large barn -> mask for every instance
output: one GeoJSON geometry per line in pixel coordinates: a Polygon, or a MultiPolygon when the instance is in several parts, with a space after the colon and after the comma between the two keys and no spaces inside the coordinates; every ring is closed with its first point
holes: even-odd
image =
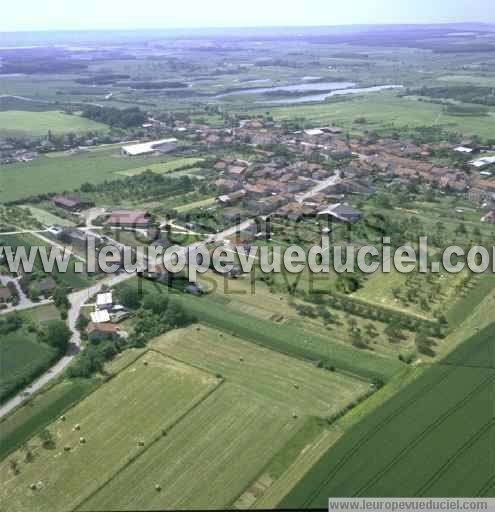
{"type": "Polygon", "coordinates": [[[124,156],[141,156],[158,152],[163,153],[167,153],[175,150],[177,147],[178,140],[174,138],[168,138],[170,139],[165,139],[130,145],[121,147],[121,151],[124,156]]]}

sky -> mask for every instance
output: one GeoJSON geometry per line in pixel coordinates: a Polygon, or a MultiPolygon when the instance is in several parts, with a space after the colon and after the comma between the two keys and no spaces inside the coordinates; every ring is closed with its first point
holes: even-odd
{"type": "Polygon", "coordinates": [[[0,31],[72,30],[103,29],[184,28],[287,26],[315,26],[352,24],[411,23],[483,22],[495,23],[495,0],[271,0],[19,0],[1,0],[0,31]]]}

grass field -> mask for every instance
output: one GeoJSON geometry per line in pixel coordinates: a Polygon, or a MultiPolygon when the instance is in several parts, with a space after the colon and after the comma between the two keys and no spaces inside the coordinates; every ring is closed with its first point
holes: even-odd
{"type": "Polygon", "coordinates": [[[104,487],[102,491],[83,505],[82,510],[148,510],[164,508],[182,509],[201,508],[221,508],[233,503],[269,460],[304,424],[304,419],[295,420],[279,405],[252,395],[237,386],[225,384],[185,418],[177,428],[171,430],[167,437],[158,441],[156,445],[104,487]],[[162,487],[162,492],[155,492],[154,487],[157,483],[162,487]]]}
{"type": "Polygon", "coordinates": [[[2,402],[16,390],[29,383],[49,366],[55,359],[57,355],[56,350],[46,344],[38,342],[35,334],[29,333],[24,327],[13,332],[0,337],[0,402],[2,402]]]}
{"type": "Polygon", "coordinates": [[[35,112],[23,111],[2,111],[0,114],[0,135],[5,136],[40,136],[45,135],[50,131],[55,134],[60,134],[72,132],[77,133],[107,130],[108,126],[82,117],[78,115],[69,115],[62,112],[54,111],[35,112]]]}
{"type": "MultiPolygon", "coordinates": [[[[90,284],[91,280],[86,274],[80,273],[76,273],[74,269],[75,260],[72,256],[71,258],[66,272],[59,272],[55,264],[54,266],[52,275],[57,282],[74,289],[85,288],[90,284]]],[[[15,235],[2,235],[1,239],[3,244],[12,248],[13,250],[18,247],[25,247],[27,251],[31,247],[40,247],[49,246],[49,244],[31,234],[19,234],[15,235]]],[[[42,265],[39,254],[34,264],[34,269],[41,269],[42,265]]]]}
{"type": "Polygon", "coordinates": [[[0,460],[4,459],[7,454],[15,450],[25,443],[44,427],[59,417],[61,413],[78,401],[96,387],[96,381],[84,379],[78,380],[65,380],[44,391],[27,401],[25,405],[3,419],[0,423],[0,460]]]}
{"type": "Polygon", "coordinates": [[[495,474],[495,462],[488,454],[492,449],[495,432],[495,413],[493,397],[495,392],[495,323],[468,340],[439,364],[428,369],[416,380],[383,406],[354,427],[330,449],[281,503],[281,507],[324,507],[329,496],[470,496],[487,495],[495,474]]]}
{"type": "Polygon", "coordinates": [[[316,126],[332,124],[349,129],[378,128],[388,125],[396,128],[407,127],[412,128],[420,126],[436,126],[445,128],[447,131],[460,132],[467,135],[474,134],[488,138],[493,135],[494,113],[492,112],[489,117],[477,116],[470,116],[458,117],[444,114],[442,105],[425,102],[420,102],[412,98],[401,98],[392,93],[373,94],[361,95],[346,101],[332,102],[316,105],[274,108],[271,113],[276,121],[295,119],[306,119],[308,126],[316,126]],[[354,125],[354,119],[365,116],[367,125],[354,125]]]}
{"type": "Polygon", "coordinates": [[[177,171],[186,167],[192,167],[205,159],[199,158],[189,158],[180,158],[161,163],[152,164],[147,166],[138,167],[122,171],[116,173],[125,176],[134,176],[139,175],[149,170],[157,174],[165,174],[177,171]]]}
{"type": "MultiPolygon", "coordinates": [[[[401,369],[401,363],[397,360],[382,357],[370,351],[363,351],[325,336],[314,335],[305,332],[295,327],[257,318],[231,307],[223,297],[215,297],[211,295],[201,298],[183,294],[177,294],[176,299],[200,321],[213,327],[273,350],[299,358],[315,362],[319,361],[334,366],[337,371],[349,372],[366,379],[379,379],[385,381],[389,379],[401,369]]],[[[143,290],[148,293],[170,293],[167,287],[144,281],[143,290]]]]}
{"type": "Polygon", "coordinates": [[[52,441],[43,447],[38,437],[29,441],[34,457],[33,462],[24,462],[21,452],[14,453],[11,457],[19,460],[19,474],[14,475],[6,460],[0,466],[0,479],[2,483],[0,494],[2,503],[9,503],[10,510],[72,510],[106,483],[111,478],[144,451],[146,447],[162,436],[162,431],[169,427],[217,386],[219,381],[212,375],[157,354],[148,353],[66,413],[66,420],[52,423],[48,429],[52,441]],[[30,484],[40,482],[36,491],[30,490],[30,484]],[[80,444],[80,437],[84,437],[85,442],[80,444]],[[74,428],[79,424],[80,431],[74,428]]]}
{"type": "Polygon", "coordinates": [[[192,365],[201,367],[215,374],[220,374],[229,382],[242,386],[281,404],[287,404],[297,412],[320,417],[329,416],[368,391],[370,385],[347,376],[317,368],[313,365],[272,351],[214,329],[203,326],[199,327],[193,326],[187,329],[173,331],[153,341],[151,347],[161,353],[175,357],[192,365]]]}
{"type": "Polygon", "coordinates": [[[312,365],[262,348],[217,330],[202,325],[171,332],[153,341],[151,349],[223,377],[226,382],[189,414],[163,438],[114,478],[98,493],[82,505],[81,510],[126,510],[166,508],[219,508],[245,506],[254,502],[258,496],[268,489],[304,449],[308,449],[324,429],[313,417],[326,415],[336,411],[365,393],[370,387],[366,384],[348,377],[317,369],[312,365]],[[163,488],[158,494],[153,489],[157,483],[163,488]]]}
{"type": "Polygon", "coordinates": [[[28,209],[32,216],[38,221],[43,224],[47,226],[52,225],[57,225],[65,227],[71,227],[75,225],[75,223],[71,221],[53,214],[53,213],[37,207],[31,206],[24,206],[22,207],[28,209]]]}
{"type": "Polygon", "coordinates": [[[176,207],[177,212],[182,213],[190,211],[199,208],[204,208],[209,207],[215,204],[215,199],[216,198],[213,197],[198,201],[197,201],[180,206],[176,207]]]}
{"type": "Polygon", "coordinates": [[[0,171],[0,202],[7,202],[45,193],[71,191],[88,182],[95,184],[110,180],[122,178],[118,172],[152,165],[163,161],[165,157],[137,157],[129,158],[123,157],[113,148],[102,150],[93,150],[78,154],[53,158],[42,156],[31,162],[15,164],[3,167],[0,171]]]}

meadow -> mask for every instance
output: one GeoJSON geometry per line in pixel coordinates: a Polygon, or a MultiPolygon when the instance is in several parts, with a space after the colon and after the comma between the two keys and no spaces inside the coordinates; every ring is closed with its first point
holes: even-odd
{"type": "Polygon", "coordinates": [[[224,383],[153,446],[126,468],[81,506],[81,510],[180,508],[223,508],[251,504],[260,497],[312,442],[325,431],[323,425],[314,418],[330,415],[368,393],[370,385],[350,377],[329,372],[304,362],[268,350],[204,325],[194,325],[188,328],[170,332],[152,341],[149,349],[222,377],[224,383]],[[161,492],[153,492],[155,483],[161,486],[161,492]]]}
{"type": "Polygon", "coordinates": [[[14,201],[42,194],[76,190],[84,183],[98,184],[108,180],[115,180],[121,178],[117,172],[144,167],[166,161],[166,157],[135,157],[131,158],[123,157],[113,148],[101,150],[91,150],[81,153],[53,158],[42,156],[31,162],[13,164],[3,167],[0,171],[0,202],[14,201]]]}
{"type": "MultiPolygon", "coordinates": [[[[76,261],[74,257],[71,257],[66,272],[59,272],[55,264],[51,274],[56,282],[72,289],[78,289],[88,287],[92,279],[88,274],[80,273],[76,273],[74,267],[76,261]]],[[[1,244],[10,247],[14,250],[19,247],[25,247],[27,251],[32,247],[45,247],[51,245],[32,234],[18,234],[14,235],[1,235],[1,244]]],[[[39,254],[34,263],[33,271],[42,270],[42,263],[39,254]]]]}
{"type": "Polygon", "coordinates": [[[3,503],[8,502],[11,510],[72,510],[107,483],[117,471],[121,470],[144,451],[146,447],[162,437],[165,430],[170,427],[188,411],[204,399],[220,382],[215,376],[157,354],[147,353],[119,373],[104,386],[98,389],[65,413],[65,417],[55,422],[28,443],[32,457],[28,462],[21,451],[13,453],[10,458],[18,461],[18,473],[14,474],[8,461],[4,460],[0,466],[0,477],[2,484],[0,496],[3,503]],[[32,483],[36,484],[36,490],[30,489],[32,483]]]}
{"type": "Polygon", "coordinates": [[[157,174],[163,174],[174,173],[183,169],[188,169],[190,173],[197,164],[201,163],[204,159],[191,157],[187,157],[183,158],[177,158],[166,162],[153,164],[146,166],[138,167],[123,171],[119,171],[116,173],[125,176],[134,176],[139,175],[147,171],[151,171],[157,174]]]}
{"type": "Polygon", "coordinates": [[[371,130],[383,128],[398,129],[407,127],[412,128],[424,126],[436,126],[450,132],[457,132],[466,135],[477,135],[487,138],[492,137],[495,123],[495,114],[492,110],[489,116],[467,116],[459,117],[445,114],[442,105],[421,101],[411,97],[400,97],[392,93],[372,93],[360,95],[344,101],[328,101],[322,104],[273,108],[271,112],[273,117],[276,121],[301,120],[309,126],[335,125],[350,130],[360,131],[364,128],[371,130]],[[355,119],[366,117],[366,124],[355,124],[355,119]]]}
{"type": "Polygon", "coordinates": [[[269,350],[215,329],[202,325],[173,331],[151,342],[150,347],[159,352],[171,357],[175,357],[191,365],[200,367],[214,374],[221,374],[227,382],[242,386],[281,404],[286,404],[291,407],[290,411],[321,417],[329,416],[357,398],[364,395],[369,389],[369,384],[345,375],[317,368],[313,365],[269,350]]]}
{"type": "Polygon", "coordinates": [[[134,462],[117,475],[98,493],[82,505],[78,510],[133,510],[213,508],[226,508],[232,504],[284,444],[304,426],[305,419],[293,418],[288,409],[227,382],[184,418],[179,424],[134,462]],[[162,488],[158,493],[154,488],[157,484],[162,488]]]}
{"type": "Polygon", "coordinates": [[[368,395],[369,384],[263,348],[204,325],[194,325],[189,328],[170,332],[152,341],[147,351],[128,351],[107,366],[107,382],[65,380],[33,398],[31,405],[22,407],[2,423],[3,443],[22,447],[0,463],[1,498],[9,503],[12,510],[107,510],[111,509],[128,510],[162,508],[225,507],[255,502],[294,462],[298,457],[324,434],[326,423],[315,418],[325,417],[368,395]],[[18,473],[13,476],[11,460],[16,460],[18,473]],[[26,460],[26,451],[31,453],[30,461],[26,460]]]}
{"type": "Polygon", "coordinates": [[[281,503],[281,507],[324,507],[329,496],[478,496],[488,495],[495,474],[494,461],[487,457],[495,431],[495,416],[493,408],[493,394],[495,390],[495,353],[493,346],[495,335],[495,324],[492,324],[468,340],[438,364],[424,370],[423,374],[389,401],[350,430],[328,451],[281,503]]]}
{"type": "MultiPolygon", "coordinates": [[[[333,367],[337,371],[348,373],[370,380],[375,379],[386,381],[399,371],[402,365],[399,361],[378,355],[370,351],[363,351],[341,342],[336,338],[331,338],[307,333],[291,325],[278,324],[273,321],[254,317],[229,305],[227,299],[212,295],[202,298],[184,294],[176,294],[175,298],[200,321],[210,326],[245,339],[269,349],[298,358],[333,367]]],[[[145,293],[170,293],[169,289],[164,286],[145,281],[142,286],[145,293]]]]}
{"type": "Polygon", "coordinates": [[[24,327],[8,334],[3,334],[0,338],[0,402],[2,402],[14,392],[24,386],[28,384],[48,367],[57,357],[57,353],[55,349],[44,343],[39,342],[35,334],[29,332],[24,327]]]}
{"type": "Polygon", "coordinates": [[[87,119],[75,114],[70,115],[57,111],[32,112],[23,110],[21,111],[0,111],[0,136],[31,137],[47,135],[49,131],[55,134],[62,134],[71,132],[76,133],[81,133],[93,131],[103,131],[109,129],[106,125],[87,119]]]}

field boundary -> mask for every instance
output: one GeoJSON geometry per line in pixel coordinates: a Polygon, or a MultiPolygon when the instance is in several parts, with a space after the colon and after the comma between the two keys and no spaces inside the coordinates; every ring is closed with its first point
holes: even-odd
{"type": "MultiPolygon", "coordinates": [[[[84,400],[89,397],[103,385],[113,379],[128,368],[149,351],[147,350],[140,354],[117,372],[108,376],[103,378],[95,379],[97,383],[96,386],[87,393],[68,406],[60,410],[57,416],[66,413],[79,404],[84,400]]],[[[14,409],[0,421],[0,426],[18,411],[25,407],[30,407],[30,402],[28,401],[21,404],[16,408],[14,409]]],[[[57,418],[55,417],[44,423],[26,439],[23,442],[25,442],[39,434],[42,430],[55,421],[57,418]]],[[[60,379],[53,382],[50,386],[31,397],[32,398],[42,395],[50,391],[55,386],[63,383],[66,378],[60,377],[60,379]]],[[[0,460],[3,460],[20,447],[22,443],[9,450],[0,460]]]]}
{"type": "MultiPolygon", "coordinates": [[[[172,422],[169,426],[164,429],[164,433],[162,432],[158,433],[144,449],[134,455],[125,463],[106,481],[75,505],[73,510],[77,510],[92,498],[126,469],[140,457],[161,440],[184,419],[206,401],[216,391],[225,383],[225,379],[218,379],[216,384],[194,403],[188,409],[172,422]]],[[[168,358],[166,355],[156,351],[155,352],[161,356],[168,358]]],[[[203,368],[201,371],[206,372],[203,368]]],[[[144,352],[147,353],[154,350],[144,352]]],[[[180,361],[183,364],[187,364],[180,361]]]]}
{"type": "Polygon", "coordinates": [[[382,476],[395,466],[395,464],[401,460],[403,456],[410,452],[414,447],[446,420],[460,408],[462,409],[470,400],[486,387],[495,381],[495,374],[486,378],[477,386],[472,390],[462,399],[446,411],[438,418],[433,422],[428,424],[428,426],[423,430],[406,446],[380,471],[374,474],[371,479],[358,489],[354,495],[357,496],[361,495],[367,489],[381,479],[382,476]]]}
{"type": "MultiPolygon", "coordinates": [[[[392,420],[423,397],[424,391],[431,390],[432,388],[431,384],[429,383],[421,387],[411,398],[389,414],[373,428],[366,433],[340,460],[336,466],[323,481],[319,484],[314,492],[304,502],[303,507],[307,507],[311,500],[314,498],[315,494],[319,494],[321,491],[333,477],[362,446],[392,420]]],[[[447,379],[454,370],[454,367],[450,367],[435,383],[434,386],[437,386],[447,379]]]]}
{"type": "MultiPolygon", "coordinates": [[[[467,441],[459,448],[453,456],[448,459],[430,479],[430,480],[415,492],[415,496],[423,496],[423,493],[427,491],[445,472],[449,467],[457,461],[459,457],[475,444],[491,427],[495,425],[495,419],[492,419],[484,425],[467,441]]],[[[488,482],[491,481],[489,477],[488,482]]]]}

